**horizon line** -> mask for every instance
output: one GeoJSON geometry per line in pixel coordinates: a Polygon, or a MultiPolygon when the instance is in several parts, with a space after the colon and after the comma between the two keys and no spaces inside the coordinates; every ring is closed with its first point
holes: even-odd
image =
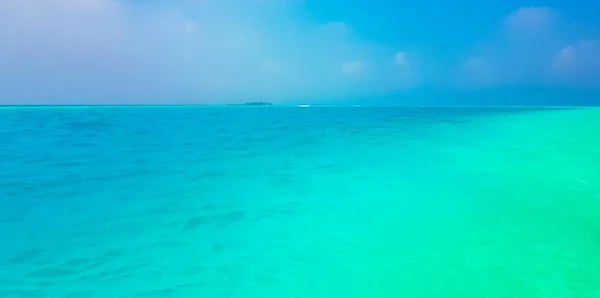
{"type": "Polygon", "coordinates": [[[273,103],[272,106],[253,106],[238,104],[227,103],[225,104],[0,104],[0,108],[33,108],[40,107],[44,108],[59,107],[95,107],[99,108],[122,107],[204,107],[208,108],[212,107],[235,108],[265,108],[288,107],[297,107],[301,105],[308,105],[312,107],[332,108],[337,107],[353,107],[376,108],[380,107],[409,108],[480,108],[482,107],[493,108],[573,108],[600,107],[600,105],[376,105],[354,104],[279,104],[273,103]]]}

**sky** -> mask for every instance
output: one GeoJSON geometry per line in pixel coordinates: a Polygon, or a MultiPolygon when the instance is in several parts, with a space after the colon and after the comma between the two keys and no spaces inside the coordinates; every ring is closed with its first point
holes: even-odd
{"type": "Polygon", "coordinates": [[[453,1],[305,0],[0,0],[0,104],[212,104],[263,101],[278,103],[326,103],[474,105],[545,105],[600,105],[600,2],[553,0],[538,3],[514,0],[492,1],[459,0],[453,1]]]}

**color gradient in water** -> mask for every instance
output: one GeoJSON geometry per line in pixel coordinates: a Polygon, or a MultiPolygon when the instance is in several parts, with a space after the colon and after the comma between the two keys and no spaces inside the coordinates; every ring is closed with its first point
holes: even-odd
{"type": "Polygon", "coordinates": [[[94,107],[0,108],[0,297],[262,297],[600,297],[600,109],[524,108],[307,108],[94,107]]]}

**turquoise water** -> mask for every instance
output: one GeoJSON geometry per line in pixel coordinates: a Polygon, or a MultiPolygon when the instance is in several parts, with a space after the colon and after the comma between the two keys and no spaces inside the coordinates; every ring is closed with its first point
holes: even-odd
{"type": "Polygon", "coordinates": [[[600,297],[600,109],[468,108],[275,108],[116,107],[36,108],[0,108],[0,297],[460,297],[600,297]]]}

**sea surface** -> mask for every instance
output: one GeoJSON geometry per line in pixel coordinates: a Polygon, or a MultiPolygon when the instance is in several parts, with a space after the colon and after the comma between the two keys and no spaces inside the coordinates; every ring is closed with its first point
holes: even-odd
{"type": "Polygon", "coordinates": [[[378,107],[316,108],[120,107],[0,107],[0,297],[179,297],[226,298],[347,297],[600,297],[600,108],[390,108],[378,107]]]}

